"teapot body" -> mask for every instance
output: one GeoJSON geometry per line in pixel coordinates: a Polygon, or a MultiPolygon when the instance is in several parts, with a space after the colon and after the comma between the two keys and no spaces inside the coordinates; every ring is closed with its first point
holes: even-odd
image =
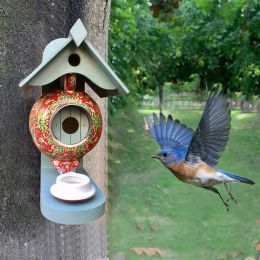
{"type": "Polygon", "coordinates": [[[29,128],[34,142],[39,150],[50,157],[54,167],[61,173],[69,172],[78,166],[80,158],[93,149],[100,139],[102,132],[102,118],[100,110],[97,104],[90,96],[83,92],[71,91],[60,91],[60,90],[45,94],[36,101],[31,110],[29,122],[29,128]]]}

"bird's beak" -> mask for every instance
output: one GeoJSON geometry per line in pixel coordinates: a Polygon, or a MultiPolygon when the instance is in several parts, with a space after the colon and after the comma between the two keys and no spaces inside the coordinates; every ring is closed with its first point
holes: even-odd
{"type": "Polygon", "coordinates": [[[160,156],[155,154],[155,155],[150,156],[150,158],[153,158],[160,159],[160,156]]]}

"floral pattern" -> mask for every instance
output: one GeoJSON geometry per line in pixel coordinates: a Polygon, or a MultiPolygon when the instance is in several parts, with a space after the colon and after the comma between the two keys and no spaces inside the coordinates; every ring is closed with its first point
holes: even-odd
{"type": "Polygon", "coordinates": [[[79,164],[79,159],[72,160],[68,161],[69,160],[61,160],[59,159],[51,158],[51,161],[53,165],[58,172],[58,173],[62,174],[68,172],[75,171],[77,168],[79,164]]]}
{"type": "Polygon", "coordinates": [[[39,150],[50,157],[54,167],[56,168],[59,173],[65,173],[70,171],[78,166],[81,157],[82,157],[92,149],[93,149],[99,140],[102,132],[102,119],[100,110],[97,104],[90,96],[83,92],[69,91],[56,91],[45,94],[39,98],[33,106],[31,110],[29,124],[30,131],[34,142],[39,150]],[[73,145],[62,144],[60,141],[56,140],[51,131],[51,123],[54,116],[59,110],[68,105],[75,105],[80,107],[89,114],[92,122],[88,134],[80,143],[73,145]]]}
{"type": "Polygon", "coordinates": [[[70,73],[65,75],[64,86],[64,90],[67,91],[74,91],[76,88],[76,74],[74,73],[70,73]]]}

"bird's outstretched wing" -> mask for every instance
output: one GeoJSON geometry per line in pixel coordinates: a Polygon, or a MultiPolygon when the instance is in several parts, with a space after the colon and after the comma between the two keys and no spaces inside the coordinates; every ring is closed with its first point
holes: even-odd
{"type": "Polygon", "coordinates": [[[188,146],[190,142],[192,138],[193,129],[187,127],[183,124],[181,124],[179,120],[174,120],[173,122],[173,119],[171,115],[169,115],[166,122],[165,117],[161,112],[158,120],[157,114],[153,113],[153,125],[149,116],[147,116],[147,122],[149,126],[149,128],[153,136],[162,149],[168,148],[169,149],[175,149],[181,147],[188,146]]]}
{"type": "Polygon", "coordinates": [[[188,152],[186,156],[186,161],[191,162],[196,162],[200,159],[209,165],[214,167],[216,165],[219,158],[221,154],[224,150],[229,137],[230,124],[231,120],[230,112],[226,98],[226,94],[224,89],[220,90],[218,88],[212,91],[206,103],[205,108],[200,121],[198,127],[195,132],[191,141],[188,152]]]}

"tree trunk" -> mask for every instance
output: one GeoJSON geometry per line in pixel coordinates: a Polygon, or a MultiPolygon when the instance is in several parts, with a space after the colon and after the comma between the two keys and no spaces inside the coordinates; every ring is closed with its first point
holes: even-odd
{"type": "Polygon", "coordinates": [[[164,96],[164,89],[163,84],[159,84],[159,109],[162,114],[163,111],[164,96]]]}
{"type": "MultiPolygon", "coordinates": [[[[19,81],[27,75],[40,64],[44,47],[52,40],[61,37],[67,37],[69,30],[79,17],[84,21],[88,31],[88,38],[105,58],[107,54],[107,38],[110,1],[90,0],[65,1],[57,0],[51,1],[29,0],[2,1],[0,9],[0,32],[1,37],[0,54],[1,59],[0,66],[1,71],[0,90],[1,103],[0,126],[0,192],[1,196],[0,205],[0,259],[16,260],[39,259],[53,260],[60,259],[78,260],[85,259],[107,259],[106,225],[104,216],[101,220],[89,224],[72,226],[60,225],[48,221],[41,215],[39,207],[39,198],[40,154],[32,141],[28,128],[29,112],[37,97],[41,96],[41,88],[35,88],[29,93],[23,93],[18,86],[19,81]]],[[[106,160],[107,105],[106,100],[99,99],[98,102],[102,110],[104,121],[104,130],[102,138],[97,146],[84,161],[91,175],[101,188],[106,191],[106,160]]]]}

